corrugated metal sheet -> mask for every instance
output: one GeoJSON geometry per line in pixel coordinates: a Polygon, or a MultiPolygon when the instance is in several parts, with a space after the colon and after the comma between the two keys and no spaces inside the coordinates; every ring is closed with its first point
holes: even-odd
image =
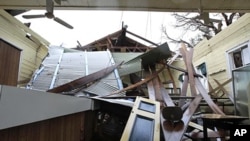
{"type": "MultiPolygon", "coordinates": [[[[110,94],[110,93],[119,89],[118,81],[115,75],[115,73],[112,73],[108,75],[95,83],[89,87],[83,90],[83,91],[94,94],[102,96],[105,95],[110,94]]],[[[92,73],[96,71],[96,70],[100,70],[112,65],[111,59],[108,52],[106,51],[100,51],[96,52],[88,52],[88,60],[89,68],[88,66],[89,73],[92,73]]]]}
{"type": "Polygon", "coordinates": [[[92,85],[85,89],[84,88],[82,92],[84,92],[97,95],[102,96],[109,95],[111,92],[119,90],[120,89],[116,86],[118,85],[113,85],[111,84],[112,82],[113,81],[106,82],[108,81],[103,80],[99,80],[101,81],[98,81],[92,85]],[[110,84],[109,82],[110,82],[111,82],[110,84]]]}
{"type": "Polygon", "coordinates": [[[57,47],[50,47],[49,52],[49,54],[43,62],[42,65],[40,72],[41,72],[40,74],[38,69],[35,73],[34,72],[33,78],[29,84],[31,89],[41,90],[44,91],[48,90],[52,81],[53,76],[60,57],[63,53],[63,48],[57,47]]]}
{"type": "Polygon", "coordinates": [[[55,87],[56,87],[69,82],[73,80],[77,79],[86,75],[85,66],[86,62],[85,61],[85,56],[84,52],[72,52],[70,53],[64,53],[62,57],[62,59],[59,65],[59,69],[58,72],[54,86],[55,87]]]}
{"type": "MultiPolygon", "coordinates": [[[[33,89],[48,90],[50,85],[56,87],[74,80],[106,68],[114,64],[114,62],[119,63],[123,61],[124,63],[119,70],[120,74],[124,75],[140,71],[141,69],[141,61],[146,60],[146,63],[151,63],[151,59],[155,61],[169,56],[170,52],[166,43],[164,45],[143,54],[141,53],[113,53],[111,56],[109,51],[84,52],[78,51],[80,52],[65,52],[60,48],[51,48],[50,52],[50,56],[45,59],[44,64],[44,69],[41,73],[33,83],[33,89]],[[56,79],[54,84],[53,79],[53,75],[56,79]]],[[[81,90],[84,92],[102,96],[107,95],[117,90],[122,89],[119,86],[119,78],[114,71],[105,77],[89,86],[89,87],[81,90]]]]}
{"type": "MultiPolygon", "coordinates": [[[[88,52],[80,52],[82,51],[74,52],[64,52],[64,49],[59,47],[51,47],[50,50],[50,55],[44,60],[43,64],[44,68],[41,72],[36,78],[33,83],[30,83],[32,89],[42,90],[44,91],[48,90],[52,82],[54,73],[56,70],[56,68],[59,61],[59,68],[57,73],[55,73],[56,78],[55,82],[53,86],[55,87],[69,82],[87,75],[98,71],[106,68],[112,65],[111,57],[108,51],[88,52]],[[60,58],[61,54],[62,56],[61,61],[60,58]]],[[[82,90],[84,92],[102,96],[108,94],[109,94],[113,91],[119,90],[118,80],[114,73],[110,73],[110,74],[86,88],[82,90]]]]}

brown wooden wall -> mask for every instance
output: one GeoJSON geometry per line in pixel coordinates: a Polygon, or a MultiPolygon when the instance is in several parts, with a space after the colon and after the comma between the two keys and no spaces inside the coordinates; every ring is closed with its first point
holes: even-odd
{"type": "Polygon", "coordinates": [[[9,44],[1,39],[0,40],[0,84],[5,85],[17,86],[18,76],[19,69],[20,55],[21,51],[15,47],[10,44],[9,44]]]}
{"type": "Polygon", "coordinates": [[[85,112],[64,116],[47,120],[29,124],[11,128],[0,130],[0,141],[90,141],[92,137],[94,128],[94,112],[91,111],[85,112]]]}

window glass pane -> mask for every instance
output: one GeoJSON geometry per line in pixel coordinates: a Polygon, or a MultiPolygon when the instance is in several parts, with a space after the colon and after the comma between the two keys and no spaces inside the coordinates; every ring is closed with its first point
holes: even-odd
{"type": "Polygon", "coordinates": [[[153,104],[141,101],[139,107],[140,110],[143,110],[148,112],[155,113],[155,105],[153,104]]]}
{"type": "Polygon", "coordinates": [[[154,133],[154,121],[153,119],[145,118],[147,117],[137,116],[135,120],[135,124],[134,124],[130,137],[130,139],[128,140],[133,141],[153,141],[154,133]]]}
{"type": "Polygon", "coordinates": [[[233,53],[233,57],[235,68],[237,68],[243,66],[242,58],[241,51],[238,51],[233,53]]]}
{"type": "Polygon", "coordinates": [[[244,65],[249,64],[250,62],[250,55],[249,48],[244,48],[242,51],[243,57],[243,61],[244,65]]]}

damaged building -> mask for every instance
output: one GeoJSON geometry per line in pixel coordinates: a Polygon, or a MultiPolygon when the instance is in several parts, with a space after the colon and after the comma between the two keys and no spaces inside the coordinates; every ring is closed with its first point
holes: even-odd
{"type": "Polygon", "coordinates": [[[224,140],[230,140],[230,129],[236,125],[249,125],[249,61],[249,39],[250,15],[246,14],[233,24],[211,39],[202,41],[194,48],[187,48],[184,44],[180,44],[179,52],[171,52],[167,42],[160,45],[154,43],[130,31],[124,26],[119,30],[84,46],[79,43],[77,47],[71,49],[60,46],[49,46],[49,42],[44,39],[14,18],[10,11],[0,10],[1,27],[0,66],[1,66],[0,81],[0,141],[113,141],[136,141],[134,140],[144,141],[213,140],[219,139],[224,140]],[[136,40],[137,39],[144,41],[147,45],[136,40]],[[11,36],[14,31],[17,36],[11,36]],[[218,60],[214,61],[215,55],[218,60]]]}

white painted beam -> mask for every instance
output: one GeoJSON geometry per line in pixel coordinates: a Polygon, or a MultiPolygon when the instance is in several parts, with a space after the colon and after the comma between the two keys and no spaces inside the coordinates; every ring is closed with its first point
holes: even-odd
{"type": "MultiPolygon", "coordinates": [[[[61,1],[61,5],[55,3],[55,9],[72,10],[87,10],[85,9],[94,10],[116,10],[149,11],[157,11],[174,12],[172,11],[179,12],[197,12],[201,10],[204,12],[250,12],[250,1],[246,0],[67,0],[65,1],[61,1]]],[[[5,9],[45,9],[45,0],[6,0],[0,2],[0,8],[5,9]]]]}
{"type": "Polygon", "coordinates": [[[29,90],[15,87],[0,85],[0,129],[3,129],[16,126],[48,119],[52,118],[66,115],[86,111],[92,109],[92,100],[85,98],[80,98],[76,97],[57,94],[48,93],[34,90],[29,90]]]}

